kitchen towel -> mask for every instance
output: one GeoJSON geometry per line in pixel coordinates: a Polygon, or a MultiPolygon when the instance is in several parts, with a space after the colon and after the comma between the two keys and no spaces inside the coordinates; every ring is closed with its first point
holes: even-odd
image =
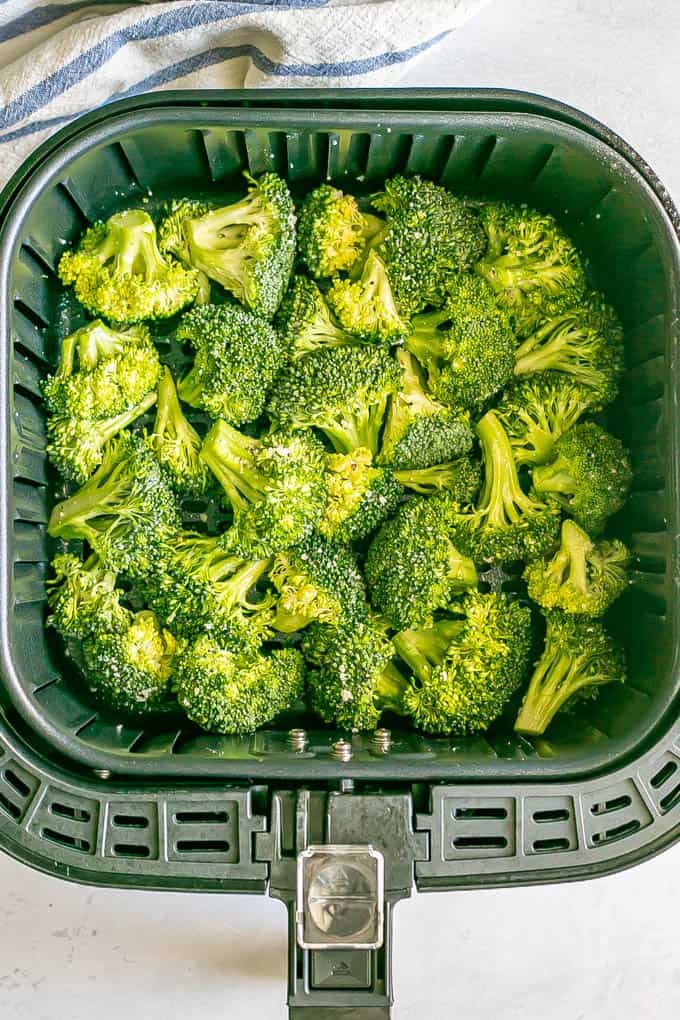
{"type": "Polygon", "coordinates": [[[150,90],[186,88],[252,88],[262,86],[376,86],[397,81],[414,59],[426,59],[426,53],[483,5],[487,0],[273,0],[137,3],[24,0],[0,0],[0,187],[35,146],[71,119],[106,102],[150,90]]]}

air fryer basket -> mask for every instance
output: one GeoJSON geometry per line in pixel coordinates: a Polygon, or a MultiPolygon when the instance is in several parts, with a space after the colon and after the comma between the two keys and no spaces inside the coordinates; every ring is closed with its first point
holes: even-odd
{"type": "Polygon", "coordinates": [[[677,368],[678,213],[651,169],[617,136],[579,112],[542,97],[493,90],[281,91],[168,93],[127,100],[82,118],[42,145],[0,195],[0,385],[5,397],[0,418],[0,513],[0,848],[32,866],[80,882],[118,886],[265,893],[282,899],[288,911],[290,1020],[379,1020],[391,1015],[391,921],[395,903],[417,890],[569,880],[603,874],[651,856],[680,837],[680,724],[677,711],[678,581],[677,368]],[[156,202],[162,189],[230,193],[245,168],[284,172],[295,190],[325,178],[369,192],[394,171],[420,171],[458,190],[524,200],[555,213],[588,253],[594,281],[616,306],[626,326],[627,370],[623,394],[608,424],[630,444],[636,469],[632,504],[618,525],[637,556],[635,582],[614,623],[628,650],[630,681],[624,689],[605,689],[600,705],[574,729],[555,729],[535,747],[500,728],[486,740],[432,740],[394,729],[390,745],[354,737],[348,762],[331,759],[331,731],[309,732],[306,747],[287,739],[287,728],[310,720],[290,718],[248,740],[226,740],[183,729],[142,731],[98,714],[44,628],[45,580],[50,549],[45,530],[55,481],[44,457],[44,421],[38,385],[41,372],[56,359],[56,337],[73,324],[73,304],[56,299],[54,259],[85,223],[128,200],[156,202]],[[358,950],[346,933],[339,949],[311,949],[305,866],[339,868],[345,893],[356,861],[363,861],[361,897],[365,904],[368,860],[381,876],[373,895],[376,941],[358,950]]]}
{"type": "Polygon", "coordinates": [[[488,738],[432,739],[396,727],[389,762],[370,753],[370,742],[355,737],[352,771],[355,775],[430,777],[527,778],[533,775],[582,775],[634,753],[652,733],[678,693],[676,657],[678,617],[677,558],[678,478],[677,374],[674,370],[679,246],[666,212],[640,173],[605,144],[583,130],[533,113],[334,111],[226,109],[168,105],[154,110],[113,111],[45,159],[19,190],[4,225],[0,278],[2,282],[5,391],[4,497],[2,616],[5,683],[15,707],[45,740],[82,763],[131,775],[265,775],[273,768],[299,778],[337,774],[328,750],[338,734],[311,730],[305,756],[288,750],[287,729],[309,721],[291,716],[280,726],[243,738],[210,735],[173,723],[140,728],[97,710],[62,653],[57,638],[44,629],[47,562],[50,546],[44,528],[56,481],[45,457],[44,411],[38,386],[41,373],[56,359],[57,338],[78,324],[73,303],[64,300],[53,270],[60,253],[91,222],[130,202],[156,205],[166,194],[209,194],[232,197],[242,184],[242,172],[277,171],[298,192],[325,180],[368,194],[393,172],[423,173],[457,192],[508,197],[554,213],[585,251],[592,276],[618,310],[626,329],[627,371],[621,397],[609,423],[630,445],[636,475],[631,503],[618,525],[637,558],[634,585],[619,606],[613,623],[628,646],[629,683],[609,686],[586,716],[565,726],[556,723],[546,738],[531,744],[500,724],[488,738]]]}

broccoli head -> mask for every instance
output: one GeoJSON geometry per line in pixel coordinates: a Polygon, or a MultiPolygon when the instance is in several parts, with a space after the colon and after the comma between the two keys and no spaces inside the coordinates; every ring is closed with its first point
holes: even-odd
{"type": "Polygon", "coordinates": [[[86,637],[82,645],[83,673],[94,694],[111,709],[135,715],[173,707],[171,680],[178,650],[178,643],[170,632],[161,627],[154,613],[145,609],[130,617],[125,628],[86,637]]]}
{"type": "Polygon", "coordinates": [[[533,469],[533,485],[538,495],[553,500],[591,535],[602,532],[608,518],[623,507],[632,481],[632,468],[629,456],[619,439],[611,435],[592,422],[575,426],[555,443],[555,458],[549,463],[533,469]]]}
{"type": "Polygon", "coordinates": [[[269,722],[278,714],[292,707],[302,694],[305,670],[301,653],[294,648],[278,649],[266,654],[251,645],[220,634],[210,635],[204,634],[195,639],[178,658],[174,680],[175,692],[180,705],[190,719],[206,730],[226,734],[248,734],[269,722]]]}
{"type": "Polygon", "coordinates": [[[273,627],[283,633],[293,633],[316,621],[337,626],[348,625],[366,618],[368,609],[362,576],[350,551],[339,545],[333,545],[320,536],[313,534],[290,551],[278,553],[269,574],[269,579],[279,593],[273,627]]]}
{"type": "Polygon", "coordinates": [[[236,555],[263,557],[291,547],[307,537],[322,516],[327,498],[324,452],[322,445],[311,433],[274,431],[258,440],[244,435],[223,421],[217,421],[204,440],[201,456],[220,484],[232,508],[234,517],[232,527],[224,537],[225,546],[236,555]]]}
{"type": "Polygon", "coordinates": [[[390,395],[398,389],[401,375],[398,364],[381,348],[357,346],[332,348],[315,351],[285,366],[277,381],[269,401],[269,411],[274,421],[296,428],[316,427],[326,435],[337,453],[349,453],[362,447],[376,455],[380,445],[380,432],[390,395]]]}
{"type": "Polygon", "coordinates": [[[484,730],[500,715],[524,679],[530,660],[532,642],[531,615],[529,608],[500,594],[474,594],[467,596],[453,607],[454,618],[440,621],[427,629],[402,631],[393,638],[394,649],[413,672],[414,678],[404,692],[403,707],[413,718],[416,726],[430,733],[472,734],[484,730]]]}
{"type": "Polygon", "coordinates": [[[418,176],[410,178],[396,176],[385,183],[383,192],[372,197],[372,205],[386,217],[387,228],[376,250],[385,263],[395,297],[402,316],[409,318],[430,304],[437,306],[444,303],[451,273],[470,269],[483,255],[486,247],[486,239],[476,211],[444,188],[418,176]]]}
{"type": "Polygon", "coordinates": [[[360,258],[369,242],[381,232],[384,225],[382,220],[372,215],[361,212],[354,197],[324,183],[309,193],[305,198],[299,210],[298,233],[298,249],[301,259],[314,277],[329,277],[350,269],[360,258]]]}
{"type": "Polygon", "coordinates": [[[394,512],[401,501],[403,490],[389,469],[375,465],[370,451],[361,447],[348,454],[330,454],[326,455],[328,498],[324,513],[317,525],[317,530],[328,539],[335,542],[347,543],[363,539],[372,532],[388,517],[394,512]]]}
{"type": "Polygon", "coordinates": [[[472,503],[478,494],[481,484],[481,466],[477,460],[464,456],[453,461],[441,463],[428,468],[412,470],[398,470],[393,472],[394,479],[407,489],[425,495],[445,490],[451,500],[464,505],[472,503]]]}
{"type": "Polygon", "coordinates": [[[524,573],[530,598],[546,609],[560,609],[567,613],[582,614],[594,617],[601,616],[624,591],[628,582],[629,551],[620,540],[594,542],[574,521],[565,520],[562,525],[560,548],[552,558],[540,558],[527,566],[524,573]]]}
{"type": "Polygon", "coordinates": [[[104,631],[112,632],[127,627],[129,612],[121,605],[121,591],[116,588],[116,574],[106,568],[95,553],[84,561],[69,552],[55,555],[52,564],[54,578],[47,582],[49,615],[48,622],[65,639],[82,640],[86,637],[104,631]]]}
{"type": "Polygon", "coordinates": [[[124,331],[111,329],[99,319],[82,327],[62,341],[59,363],[56,372],[43,380],[42,387],[46,406],[51,413],[64,417],[75,417],[91,420],[112,417],[122,413],[138,403],[157,386],[161,371],[159,357],[145,326],[137,325],[124,331]]]}
{"type": "Polygon", "coordinates": [[[203,494],[209,486],[210,476],[206,466],[200,458],[201,438],[183,414],[171,372],[166,367],[158,387],[158,400],[156,417],[151,438],[151,445],[160,463],[165,467],[171,482],[176,491],[182,494],[198,496],[203,494]]]}
{"type": "Polygon", "coordinates": [[[147,575],[141,585],[145,599],[166,626],[185,636],[193,636],[204,631],[229,631],[235,635],[261,640],[269,636],[272,626],[274,595],[259,593],[255,587],[270,566],[270,559],[248,560],[226,551],[220,536],[208,536],[187,531],[181,531],[170,536],[154,570],[147,575]]]}
{"type": "Polygon", "coordinates": [[[311,705],[324,721],[351,730],[370,730],[376,727],[383,711],[391,710],[401,714],[401,699],[407,682],[393,663],[394,649],[379,621],[370,619],[348,627],[336,627],[316,623],[306,631],[302,644],[303,653],[309,664],[308,685],[311,705]]]}
{"type": "Polygon", "coordinates": [[[250,184],[247,195],[233,204],[206,211],[192,203],[181,203],[173,209],[161,229],[164,245],[185,262],[222,286],[248,308],[268,319],[272,318],[286,289],[292,269],[295,251],[295,211],[287,185],[282,178],[271,172],[255,180],[246,174],[250,184]]]}
{"type": "Polygon", "coordinates": [[[78,491],[55,506],[52,511],[48,525],[48,533],[56,538],[85,540],[100,557],[104,565],[113,572],[139,577],[149,573],[154,569],[165,540],[180,527],[178,507],[164,469],[157,460],[144,436],[128,432],[124,432],[106,446],[101,465],[78,491]]]}
{"type": "Polygon", "coordinates": [[[63,254],[58,265],[59,277],[64,284],[73,285],[76,298],[93,314],[111,321],[124,323],[166,318],[181,310],[195,298],[198,287],[198,274],[161,254],[158,246],[155,226],[147,213],[137,208],[113,215],[104,223],[97,223],[87,230],[76,249],[63,254]]]}
{"type": "Polygon", "coordinates": [[[484,461],[484,480],[476,508],[457,515],[452,525],[453,540],[476,561],[482,560],[504,563],[533,558],[549,551],[556,545],[559,532],[560,515],[557,507],[540,501],[534,494],[524,492],[520,484],[510,442],[495,412],[488,412],[476,425],[484,461]]]}
{"type": "Polygon", "coordinates": [[[532,736],[542,734],[559,710],[574,698],[597,695],[600,686],[608,683],[625,681],[625,660],[623,651],[600,623],[586,616],[568,614],[555,610],[546,614],[546,630],[544,650],[535,668],[514,726],[518,732],[532,736]]]}
{"type": "Polygon", "coordinates": [[[544,463],[552,458],[556,441],[578,422],[583,415],[592,410],[597,402],[594,391],[560,372],[547,372],[518,379],[507,388],[495,410],[496,415],[506,431],[517,463],[531,466],[544,463]]]}
{"type": "Polygon", "coordinates": [[[255,419],[263,412],[268,391],[283,361],[284,350],[282,339],[265,319],[237,306],[227,305],[202,305],[191,310],[183,316],[177,328],[176,337],[179,342],[189,342],[196,350],[193,367],[179,383],[178,390],[180,398],[191,406],[204,409],[212,418],[222,418],[236,426],[255,419]]]}
{"type": "Polygon", "coordinates": [[[102,462],[107,444],[116,436],[149,410],[157,400],[156,390],[143,398],[139,404],[113,417],[93,420],[81,418],[54,416],[49,418],[47,424],[47,453],[55,467],[66,479],[79,483],[84,482],[102,462]]]}
{"type": "Polygon", "coordinates": [[[408,320],[400,315],[392,290],[384,262],[372,249],[366,257],[360,277],[353,279],[336,278],[327,293],[327,300],[343,329],[361,341],[394,344],[401,343],[409,332],[408,320]]]}
{"type": "Polygon", "coordinates": [[[514,330],[520,336],[527,336],[540,320],[560,309],[564,310],[580,301],[585,289],[585,278],[580,258],[574,245],[559,227],[553,217],[525,207],[496,202],[483,205],[480,210],[480,217],[488,238],[487,254],[475,266],[476,272],[491,285],[499,305],[507,310],[514,330]]]}
{"type": "Polygon", "coordinates": [[[599,410],[611,403],[616,396],[623,367],[622,331],[615,313],[598,294],[592,294],[577,307],[546,320],[517,348],[514,372],[519,376],[552,370],[568,375],[574,382],[591,391],[591,405],[594,410],[599,410]]]}
{"type": "Polygon", "coordinates": [[[426,391],[418,365],[413,356],[406,350],[397,350],[397,360],[402,370],[402,382],[400,390],[391,397],[382,440],[382,446],[379,461],[390,465],[395,469],[409,470],[427,468],[455,459],[468,452],[472,446],[473,436],[469,422],[469,414],[465,412],[455,412],[435,399],[426,391]]]}
{"type": "Polygon", "coordinates": [[[288,358],[297,359],[312,351],[322,348],[334,347],[357,343],[357,338],[346,331],[334,320],[324,296],[314,281],[299,275],[293,278],[291,285],[283,299],[274,323],[281,338],[283,348],[288,358]]]}
{"type": "Polygon", "coordinates": [[[402,505],[392,519],[383,524],[369,547],[365,565],[365,574],[372,605],[398,629],[431,626],[436,610],[446,607],[453,597],[477,586],[477,573],[473,561],[458,551],[448,535],[450,517],[455,513],[456,505],[443,494],[427,498],[415,497],[402,505]]]}
{"type": "Polygon", "coordinates": [[[512,376],[515,360],[515,338],[504,311],[496,306],[491,288],[484,281],[474,276],[458,275],[450,281],[450,294],[443,310],[419,314],[413,319],[406,347],[426,369],[429,390],[436,398],[448,405],[479,410],[501,389],[512,376]]]}

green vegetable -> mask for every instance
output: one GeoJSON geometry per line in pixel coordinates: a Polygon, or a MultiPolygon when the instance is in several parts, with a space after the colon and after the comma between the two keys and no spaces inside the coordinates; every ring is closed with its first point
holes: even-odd
{"type": "Polygon", "coordinates": [[[287,357],[297,359],[314,350],[357,343],[357,339],[341,327],[333,318],[325,298],[314,281],[302,276],[295,276],[282,302],[274,322],[281,339],[283,349],[287,357]]]}
{"type": "Polygon", "coordinates": [[[198,275],[161,254],[158,246],[155,226],[147,213],[137,208],[112,215],[105,223],[97,223],[87,230],[76,249],[63,254],[58,265],[59,278],[65,285],[73,285],[76,297],[93,315],[102,317],[110,321],[123,323],[166,318],[181,310],[195,298],[198,287],[198,275]]]}
{"type": "Polygon", "coordinates": [[[206,465],[200,458],[201,438],[183,414],[171,372],[166,368],[163,373],[158,389],[158,401],[156,417],[151,438],[151,445],[159,461],[166,469],[173,486],[177,492],[195,496],[203,494],[209,486],[210,478],[206,465]]]}
{"type": "Polygon", "coordinates": [[[625,682],[625,662],[622,650],[600,623],[585,616],[572,615],[554,611],[546,615],[547,624],[544,650],[533,672],[529,686],[514,726],[518,732],[529,735],[541,735],[558,712],[575,697],[595,696],[600,686],[612,682],[625,682]]]}
{"type": "Polygon", "coordinates": [[[327,299],[341,326],[344,330],[361,341],[389,344],[398,344],[404,340],[409,331],[408,320],[400,315],[392,290],[384,262],[376,252],[371,250],[366,257],[360,277],[356,279],[335,279],[327,293],[327,299]]]}
{"type": "Polygon", "coordinates": [[[369,242],[382,231],[384,224],[379,218],[361,212],[354,197],[326,184],[322,184],[307,195],[300,206],[298,228],[298,249],[301,259],[314,277],[329,277],[352,268],[359,259],[369,242]]]}

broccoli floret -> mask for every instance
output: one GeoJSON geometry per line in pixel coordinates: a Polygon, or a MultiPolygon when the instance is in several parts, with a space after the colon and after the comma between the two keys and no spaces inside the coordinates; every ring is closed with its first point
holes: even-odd
{"type": "Polygon", "coordinates": [[[247,195],[233,204],[207,211],[190,203],[178,204],[161,228],[164,245],[193,267],[221,285],[247,307],[269,319],[274,315],[288,284],[295,253],[295,211],[287,185],[283,179],[272,173],[266,173],[256,181],[246,174],[250,184],[247,195]]]}
{"type": "Polygon", "coordinates": [[[630,562],[630,553],[620,540],[594,542],[574,521],[565,520],[562,525],[560,548],[552,558],[540,558],[527,566],[524,573],[529,595],[532,599],[546,609],[560,609],[567,613],[582,614],[594,617],[601,616],[622,593],[628,582],[627,570],[630,562]]]}
{"type": "Polygon", "coordinates": [[[158,247],[155,226],[147,213],[137,208],[116,214],[103,223],[97,223],[87,230],[77,248],[62,255],[58,268],[59,277],[64,284],[73,285],[76,297],[91,313],[111,321],[123,323],[165,318],[178,312],[194,299],[198,288],[197,274],[162,255],[158,247]]]}
{"type": "Polygon", "coordinates": [[[392,661],[394,649],[383,628],[375,620],[361,621],[352,627],[334,627],[316,623],[306,631],[302,644],[303,653],[310,665],[308,684],[311,705],[324,721],[351,730],[368,730],[376,727],[383,711],[390,710],[401,713],[401,698],[407,682],[392,661]]]}
{"type": "Polygon", "coordinates": [[[51,562],[55,577],[47,582],[49,615],[47,622],[65,639],[81,640],[88,636],[104,631],[111,632],[125,628],[128,623],[129,613],[121,604],[121,591],[116,588],[116,574],[106,568],[95,553],[84,562],[72,553],[57,554],[51,562]]]}
{"type": "Polygon", "coordinates": [[[326,434],[337,453],[350,453],[359,448],[366,448],[375,456],[379,449],[381,428],[390,394],[397,390],[401,375],[398,364],[383,349],[370,347],[341,347],[315,351],[284,367],[270,398],[269,411],[273,419],[284,425],[300,428],[316,427],[326,434]]]}
{"type": "Polygon", "coordinates": [[[301,258],[314,277],[329,277],[352,268],[364,251],[367,244],[381,232],[385,224],[378,217],[360,212],[355,198],[327,184],[322,184],[307,195],[300,208],[298,226],[298,249],[301,258]]]}
{"type": "Polygon", "coordinates": [[[585,289],[585,279],[582,265],[576,248],[559,227],[553,217],[530,209],[501,202],[482,206],[480,216],[489,241],[487,255],[476,264],[475,269],[493,288],[499,305],[507,310],[517,336],[527,336],[542,318],[580,302],[585,289]]]}
{"type": "Polygon", "coordinates": [[[429,388],[436,398],[448,405],[478,410],[505,385],[512,376],[515,360],[515,338],[504,311],[498,308],[488,285],[478,277],[458,275],[451,283],[451,291],[444,309],[419,315],[413,319],[406,347],[426,369],[429,388]]]}
{"type": "Polygon", "coordinates": [[[401,343],[409,332],[408,320],[400,315],[392,290],[384,262],[372,249],[364,262],[361,276],[355,280],[336,278],[327,293],[327,299],[340,324],[349,333],[361,341],[394,344],[401,343]]]}
{"type": "Polygon", "coordinates": [[[436,306],[444,303],[449,279],[453,272],[468,270],[485,253],[486,239],[476,211],[442,187],[416,176],[409,178],[397,176],[386,182],[384,192],[371,198],[372,205],[387,217],[387,229],[376,251],[385,263],[401,315],[407,318],[431,304],[436,306]]]}
{"type": "Polygon", "coordinates": [[[233,510],[234,523],[224,538],[225,546],[236,555],[251,556],[267,556],[296,544],[308,536],[323,514],[327,496],[323,447],[311,433],[275,431],[260,439],[245,436],[223,421],[217,421],[204,440],[201,456],[222,487],[233,510]]]}
{"type": "Polygon", "coordinates": [[[146,600],[165,625],[186,636],[193,636],[203,631],[218,630],[261,640],[269,636],[272,629],[274,595],[258,593],[254,588],[270,566],[270,559],[248,560],[226,551],[221,537],[182,531],[170,536],[154,570],[145,578],[141,587],[146,600]]]}
{"type": "Polygon", "coordinates": [[[402,505],[392,519],[383,524],[369,547],[365,565],[365,575],[372,604],[398,629],[428,626],[432,624],[434,611],[447,606],[453,597],[477,586],[477,573],[473,561],[459,552],[448,535],[449,520],[457,508],[447,496],[439,495],[427,498],[415,497],[402,505]]]}
{"type": "Polygon", "coordinates": [[[157,386],[161,371],[159,357],[145,326],[131,326],[127,331],[113,330],[97,319],[62,340],[59,363],[56,372],[43,380],[42,387],[46,406],[51,413],[63,416],[92,419],[112,417],[137,404],[157,386]]]}
{"type": "Polygon", "coordinates": [[[281,304],[274,323],[281,338],[283,348],[288,358],[297,359],[312,351],[322,348],[334,347],[357,343],[357,339],[337,324],[330,311],[323,295],[314,281],[302,276],[295,276],[281,304]]]}
{"type": "Polygon", "coordinates": [[[488,412],[477,425],[484,463],[484,479],[478,503],[474,510],[457,515],[453,524],[453,540],[477,561],[482,560],[501,563],[534,558],[551,550],[557,542],[560,517],[557,507],[539,501],[534,494],[526,494],[520,486],[512,449],[507,435],[494,412],[488,412]]]}
{"type": "Polygon", "coordinates": [[[632,469],[630,458],[621,441],[592,422],[574,426],[555,443],[555,458],[549,463],[533,469],[533,482],[535,490],[539,495],[554,500],[590,534],[595,535],[602,531],[608,518],[623,507],[632,481],[632,469]]]}
{"type": "Polygon", "coordinates": [[[469,414],[465,412],[455,412],[435,399],[426,392],[418,365],[413,356],[405,350],[398,350],[396,356],[402,371],[401,389],[391,397],[385,425],[379,462],[389,464],[396,470],[405,470],[427,468],[455,459],[468,452],[472,446],[473,436],[469,422],[469,414]]]}
{"type": "Polygon", "coordinates": [[[273,625],[275,629],[283,633],[293,633],[316,621],[340,626],[349,625],[366,618],[368,610],[363,578],[350,551],[339,545],[333,545],[317,535],[312,535],[290,551],[277,554],[268,577],[279,593],[273,625]]]}
{"type": "Polygon", "coordinates": [[[248,644],[243,644],[222,635],[201,635],[180,655],[177,662],[174,683],[178,702],[189,718],[208,731],[231,734],[247,734],[268,723],[279,713],[292,707],[302,694],[304,679],[304,663],[300,652],[293,648],[281,649],[265,654],[248,644]]]}
{"type": "Polygon", "coordinates": [[[190,265],[190,253],[184,229],[184,223],[188,220],[201,218],[212,210],[210,204],[199,200],[183,198],[171,200],[166,207],[158,231],[159,246],[164,255],[172,255],[186,265],[190,265]]]}
{"type": "Polygon", "coordinates": [[[623,367],[622,331],[615,313],[598,294],[592,294],[578,307],[544,321],[517,349],[514,373],[519,376],[550,370],[558,371],[571,377],[575,382],[592,390],[591,404],[594,410],[599,410],[613,401],[616,396],[623,367]]]}
{"type": "Polygon", "coordinates": [[[86,637],[82,646],[83,672],[94,693],[111,709],[136,715],[173,706],[170,685],[179,644],[170,632],[161,627],[154,613],[145,609],[130,618],[125,628],[86,637]]]}
{"type": "Polygon", "coordinates": [[[461,457],[454,461],[438,464],[428,468],[397,471],[393,472],[395,480],[406,488],[424,495],[432,494],[445,489],[450,499],[462,505],[468,505],[474,501],[480,489],[482,476],[480,462],[469,457],[461,457]]]}
{"type": "Polygon", "coordinates": [[[403,490],[389,469],[375,465],[370,450],[359,448],[348,454],[328,454],[326,458],[328,497],[323,516],[317,525],[317,530],[328,539],[335,542],[346,543],[361,540],[372,532],[388,517],[394,512],[401,501],[403,490]]]}
{"type": "Polygon", "coordinates": [[[544,650],[535,668],[514,727],[518,732],[529,735],[539,735],[543,733],[558,711],[577,695],[596,695],[600,685],[613,682],[624,682],[626,670],[623,651],[599,622],[584,616],[565,614],[556,610],[546,614],[546,632],[544,650]]]}
{"type": "Polygon", "coordinates": [[[199,435],[183,414],[171,372],[166,368],[159,383],[157,412],[151,439],[151,445],[159,461],[166,469],[173,486],[178,493],[196,496],[203,494],[209,486],[210,476],[206,466],[200,458],[201,439],[199,435]]]}
{"type": "Polygon", "coordinates": [[[149,410],[156,401],[156,391],[150,393],[137,405],[114,417],[94,420],[56,416],[48,419],[47,428],[47,452],[50,459],[57,469],[66,479],[81,483],[85,481],[102,462],[107,444],[117,435],[149,410]]]}
{"type": "Polygon", "coordinates": [[[224,305],[204,305],[192,309],[181,318],[176,334],[178,341],[191,343],[197,351],[193,367],[179,383],[178,390],[180,398],[191,406],[204,409],[214,418],[220,418],[237,425],[256,419],[263,411],[269,389],[283,361],[284,348],[282,339],[265,319],[236,306],[224,305]]]}
{"type": "Polygon", "coordinates": [[[505,390],[495,412],[506,432],[512,447],[516,463],[530,465],[543,464],[554,456],[554,446],[560,436],[574,426],[585,413],[592,411],[597,401],[593,391],[560,372],[548,372],[518,379],[505,390]]]}
{"type": "Polygon", "coordinates": [[[510,698],[522,683],[530,662],[531,644],[531,614],[528,608],[500,594],[475,594],[467,596],[451,610],[458,618],[438,622],[428,629],[403,631],[393,638],[394,648],[415,674],[415,681],[408,685],[403,696],[403,708],[413,716],[416,726],[428,732],[466,734],[479,732],[487,728],[502,712],[510,698]]]}
{"type": "Polygon", "coordinates": [[[176,501],[165,472],[150,448],[146,437],[124,431],[106,447],[101,465],[77,492],[54,507],[48,525],[48,533],[55,538],[86,540],[110,571],[142,577],[154,570],[165,539],[180,528],[180,519],[176,501]]]}

